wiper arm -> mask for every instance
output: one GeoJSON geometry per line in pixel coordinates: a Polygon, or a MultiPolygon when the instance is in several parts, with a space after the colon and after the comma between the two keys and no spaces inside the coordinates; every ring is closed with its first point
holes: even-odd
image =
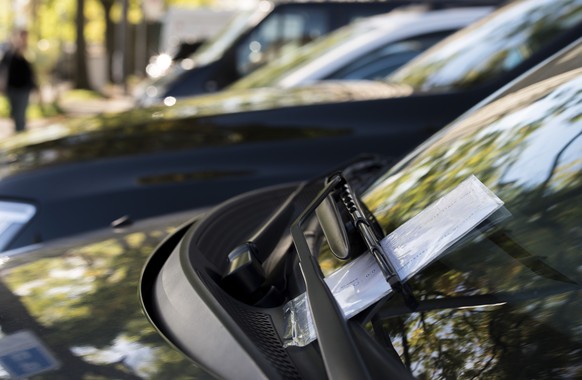
{"type": "Polygon", "coordinates": [[[325,368],[329,378],[336,379],[342,378],[353,379],[371,379],[370,375],[356,346],[343,314],[332,293],[325,283],[318,264],[316,257],[312,254],[302,229],[305,222],[310,218],[317,208],[325,199],[342,181],[341,176],[335,176],[311,203],[291,226],[291,232],[299,259],[311,311],[325,368]]]}
{"type": "Polygon", "coordinates": [[[340,258],[350,257],[351,246],[349,232],[345,229],[346,221],[341,218],[346,210],[349,215],[354,228],[368,251],[374,256],[380,267],[386,280],[394,290],[403,295],[406,302],[412,310],[417,304],[408,288],[403,285],[394,267],[382,249],[374,226],[368,221],[365,211],[348,183],[340,173],[328,178],[326,186],[309,205],[291,226],[291,232],[298,256],[305,283],[308,302],[326,370],[330,378],[370,378],[369,373],[356,346],[342,311],[330,289],[325,282],[316,257],[312,253],[303,231],[304,224],[323,206],[325,216],[318,215],[323,229],[329,235],[340,236],[343,241],[339,244],[330,240],[330,245],[335,245],[340,251],[340,258]],[[338,196],[341,202],[337,205],[338,196]],[[338,209],[343,205],[345,210],[338,209]]]}
{"type": "MultiPolygon", "coordinates": [[[[274,270],[284,259],[287,245],[291,245],[290,241],[281,243],[282,239],[288,235],[290,221],[294,221],[321,189],[321,178],[299,184],[295,191],[293,191],[281,205],[253,234],[229,253],[222,283],[229,293],[246,302],[253,303],[260,302],[271,289],[271,281],[277,274],[274,270]]],[[[340,167],[345,176],[356,182],[360,187],[364,187],[373,175],[386,166],[387,162],[380,157],[365,155],[349,161],[340,167]]]]}
{"type": "MultiPolygon", "coordinates": [[[[406,304],[410,309],[414,310],[418,303],[414,298],[410,288],[403,283],[396,270],[381,246],[379,232],[380,227],[376,228],[377,223],[371,214],[367,218],[367,214],[350,185],[346,180],[342,178],[341,188],[339,196],[340,200],[347,210],[352,222],[362,239],[368,252],[373,255],[381,270],[385,279],[389,284],[391,288],[402,296],[406,304]]],[[[326,228],[326,223],[322,223],[322,228],[326,228]]]]}

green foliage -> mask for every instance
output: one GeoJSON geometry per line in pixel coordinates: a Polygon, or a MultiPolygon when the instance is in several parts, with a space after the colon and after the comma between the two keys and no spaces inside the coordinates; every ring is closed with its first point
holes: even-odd
{"type": "MultiPolygon", "coordinates": [[[[33,44],[43,39],[57,43],[73,43],[75,39],[75,14],[77,4],[75,0],[30,0],[34,5],[29,9],[35,9],[35,14],[31,14],[31,21],[30,25],[31,33],[30,37],[33,44]]],[[[104,43],[105,27],[103,5],[106,0],[86,0],[85,15],[86,20],[85,35],[89,42],[98,43],[104,43]]],[[[14,15],[3,11],[0,15],[0,40],[8,39],[14,15]]],[[[142,21],[141,1],[135,0],[129,0],[129,22],[134,24],[142,21]]],[[[192,7],[214,6],[215,0],[169,0],[166,5],[180,5],[192,7]]],[[[120,3],[116,1],[112,13],[112,19],[117,22],[121,17],[120,3]]],[[[0,7],[2,2],[7,0],[0,0],[0,7]]]]}
{"type": "Polygon", "coordinates": [[[4,117],[4,118],[9,116],[9,108],[8,103],[5,97],[0,97],[0,117],[4,117]]]}
{"type": "MultiPolygon", "coordinates": [[[[46,83],[51,79],[52,71],[64,54],[71,55],[75,48],[77,0],[31,0],[30,5],[26,9],[28,13],[29,43],[29,51],[37,72],[40,85],[46,83]]],[[[105,45],[107,15],[105,14],[106,5],[114,4],[109,15],[114,24],[120,22],[122,13],[121,2],[110,0],[86,0],[84,7],[84,35],[88,48],[105,45]]],[[[11,0],[0,0],[0,8],[12,10],[12,12],[0,12],[0,41],[5,41],[9,39],[12,26],[15,20],[14,9],[10,4],[11,0]]],[[[142,2],[138,0],[128,0],[128,23],[137,24],[143,22],[142,7],[142,2]]],[[[179,0],[167,2],[167,5],[202,6],[210,6],[214,4],[214,0],[179,0]]],[[[4,111],[0,107],[0,112],[4,111]]]]}

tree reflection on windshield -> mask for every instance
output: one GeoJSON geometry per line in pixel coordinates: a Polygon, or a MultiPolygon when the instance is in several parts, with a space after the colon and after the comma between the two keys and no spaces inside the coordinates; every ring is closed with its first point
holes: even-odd
{"type": "Polygon", "coordinates": [[[492,80],[496,77],[512,69],[537,52],[558,35],[582,20],[582,0],[568,0],[562,1],[546,0],[518,2],[491,16],[444,41],[388,78],[392,82],[410,85],[419,91],[443,91],[471,87],[492,80]]]}
{"type": "Polygon", "coordinates": [[[409,282],[421,302],[442,300],[445,306],[414,313],[392,313],[400,301],[394,298],[384,308],[386,312],[380,322],[408,367],[419,378],[575,378],[581,377],[582,333],[581,261],[579,250],[582,245],[582,174],[582,68],[533,86],[490,104],[449,128],[428,148],[412,157],[409,162],[380,179],[364,196],[364,201],[388,233],[447,192],[473,173],[504,201],[511,217],[487,231],[477,231],[451,248],[450,252],[409,282]],[[446,305],[447,300],[484,296],[491,300],[484,304],[461,308],[446,305]]]}

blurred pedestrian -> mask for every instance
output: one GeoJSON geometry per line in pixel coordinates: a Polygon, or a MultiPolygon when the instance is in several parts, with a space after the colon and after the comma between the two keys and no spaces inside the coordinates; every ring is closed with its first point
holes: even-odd
{"type": "Polygon", "coordinates": [[[25,56],[28,43],[28,31],[20,28],[14,31],[8,48],[0,62],[0,75],[4,76],[0,80],[3,84],[3,89],[9,102],[10,110],[10,115],[14,122],[16,132],[24,131],[26,127],[26,115],[31,91],[37,87],[34,72],[31,64],[25,56]]]}

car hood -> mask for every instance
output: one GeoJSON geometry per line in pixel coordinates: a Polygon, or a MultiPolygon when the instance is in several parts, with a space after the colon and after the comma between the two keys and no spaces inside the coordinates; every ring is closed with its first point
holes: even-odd
{"type": "Polygon", "coordinates": [[[145,154],[163,151],[174,151],[188,148],[230,144],[259,139],[263,137],[261,133],[245,133],[218,117],[254,111],[264,111],[285,107],[306,106],[318,104],[402,97],[410,94],[410,88],[379,82],[363,81],[351,83],[334,82],[293,89],[265,88],[246,90],[234,90],[177,101],[174,105],[133,110],[116,114],[105,114],[95,117],[53,122],[44,128],[17,135],[0,142],[0,178],[15,172],[50,165],[134,154],[145,154]]]}
{"type": "Polygon", "coordinates": [[[102,231],[49,245],[20,252],[8,252],[0,256],[0,297],[2,308],[0,316],[0,362],[11,375],[28,376],[35,368],[57,378],[86,378],[90,377],[109,378],[204,378],[205,374],[161,339],[142,313],[137,291],[141,270],[151,252],[167,235],[188,220],[195,218],[203,212],[195,212],[178,214],[139,223],[134,228],[123,231],[102,231]],[[22,352],[35,353],[26,359],[22,352]]]}

